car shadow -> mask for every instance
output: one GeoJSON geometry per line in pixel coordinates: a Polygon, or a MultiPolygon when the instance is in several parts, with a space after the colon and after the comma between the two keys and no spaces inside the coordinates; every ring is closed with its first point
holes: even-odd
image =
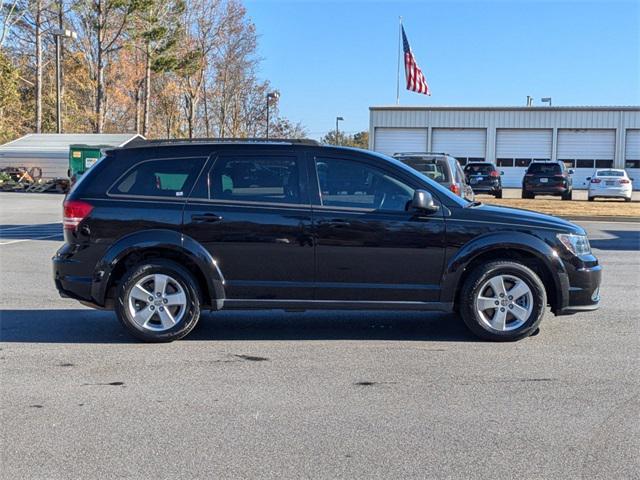
{"type": "Polygon", "coordinates": [[[603,230],[603,232],[614,237],[615,238],[603,239],[590,239],[590,245],[595,249],[603,250],[626,251],[640,251],[640,231],[624,230],[603,230]]]}
{"type": "MultiPolygon", "coordinates": [[[[319,311],[294,313],[279,311],[222,311],[205,314],[194,331],[184,339],[194,341],[218,340],[229,341],[286,340],[380,340],[403,341],[473,342],[479,340],[470,334],[462,322],[456,315],[430,312],[365,312],[319,311]]],[[[23,343],[137,343],[119,323],[112,311],[57,309],[53,310],[0,310],[0,341],[23,343]]]]}

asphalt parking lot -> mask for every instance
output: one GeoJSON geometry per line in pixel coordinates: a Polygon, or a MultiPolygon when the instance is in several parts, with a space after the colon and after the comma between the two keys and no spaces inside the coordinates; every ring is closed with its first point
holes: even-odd
{"type": "Polygon", "coordinates": [[[56,195],[0,194],[0,357],[2,452],[1,478],[297,478],[554,478],[617,479],[640,478],[640,326],[640,223],[583,222],[604,268],[601,310],[568,317],[547,316],[538,335],[513,344],[477,342],[454,315],[414,313],[274,312],[222,312],[207,316],[186,340],[164,345],[137,344],[123,331],[112,313],[91,310],[58,295],[51,279],[50,258],[61,243],[61,197],[56,195]]]}

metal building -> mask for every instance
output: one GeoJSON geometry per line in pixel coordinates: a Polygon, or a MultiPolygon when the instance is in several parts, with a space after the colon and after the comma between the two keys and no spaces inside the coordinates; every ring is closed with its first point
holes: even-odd
{"type": "Polygon", "coordinates": [[[574,168],[573,184],[576,189],[587,187],[586,177],[591,176],[595,168],[625,168],[634,181],[635,188],[640,190],[640,106],[514,107],[424,107],[395,105],[370,107],[369,148],[387,154],[410,151],[446,152],[458,158],[463,165],[470,160],[484,160],[493,162],[504,172],[503,184],[508,187],[520,187],[526,167],[534,160],[561,160],[570,168],[574,168]]]}
{"type": "Polygon", "coordinates": [[[115,147],[123,146],[135,139],[143,139],[142,135],[134,134],[29,134],[0,146],[0,168],[11,166],[16,167],[25,167],[29,169],[33,167],[39,167],[42,171],[42,176],[46,178],[66,178],[69,165],[69,146],[73,144],[104,145],[115,147]]]}

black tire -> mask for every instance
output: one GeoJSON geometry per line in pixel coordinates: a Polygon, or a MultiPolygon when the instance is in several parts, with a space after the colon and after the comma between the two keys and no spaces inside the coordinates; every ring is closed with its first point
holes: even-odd
{"type": "Polygon", "coordinates": [[[498,199],[502,199],[503,197],[503,192],[504,191],[500,190],[495,193],[495,198],[498,199]]]}
{"type": "MultiPolygon", "coordinates": [[[[493,341],[515,341],[532,335],[537,329],[543,317],[547,301],[546,292],[542,282],[535,272],[526,266],[513,261],[502,260],[489,262],[480,265],[474,269],[466,280],[462,288],[459,299],[459,311],[466,326],[477,336],[483,339],[493,341]],[[490,279],[498,275],[508,275],[523,281],[531,292],[531,312],[523,324],[512,330],[503,331],[494,329],[483,320],[476,310],[476,298],[481,294],[480,290],[486,283],[490,279]]],[[[512,321],[516,318],[511,315],[512,321]]]]}
{"type": "Polygon", "coordinates": [[[117,289],[117,295],[115,303],[115,310],[118,318],[123,325],[134,337],[145,342],[155,343],[170,342],[184,337],[195,327],[200,317],[201,294],[198,283],[191,273],[186,269],[173,261],[162,259],[151,259],[143,262],[130,269],[124,276],[117,289]],[[152,274],[161,274],[166,275],[176,282],[182,289],[186,298],[185,307],[180,319],[173,327],[160,331],[155,331],[141,327],[134,321],[129,309],[128,300],[131,291],[138,281],[152,274]]]}
{"type": "Polygon", "coordinates": [[[588,201],[590,201],[590,202],[594,201],[595,197],[589,196],[588,197],[588,201]]]}
{"type": "Polygon", "coordinates": [[[625,202],[631,202],[632,200],[632,198],[630,197],[625,197],[625,202]]]}
{"type": "Polygon", "coordinates": [[[568,191],[562,194],[562,200],[572,200],[572,190],[568,190],[568,191]]]}
{"type": "Polygon", "coordinates": [[[531,193],[527,192],[524,190],[522,190],[521,197],[523,199],[531,199],[535,198],[535,195],[531,193]]]}

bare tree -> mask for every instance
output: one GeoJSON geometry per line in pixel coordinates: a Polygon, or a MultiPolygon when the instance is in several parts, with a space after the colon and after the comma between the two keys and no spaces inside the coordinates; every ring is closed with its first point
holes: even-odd
{"type": "Polygon", "coordinates": [[[95,132],[99,134],[103,131],[106,101],[105,94],[105,71],[110,56],[122,47],[121,41],[131,14],[138,8],[138,2],[134,0],[80,0],[76,5],[79,27],[85,47],[86,57],[95,82],[95,132]]]}

